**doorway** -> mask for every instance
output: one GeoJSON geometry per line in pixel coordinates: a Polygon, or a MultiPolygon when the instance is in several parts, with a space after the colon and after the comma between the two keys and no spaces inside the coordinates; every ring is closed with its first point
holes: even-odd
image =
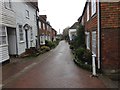
{"type": "Polygon", "coordinates": [[[16,33],[16,29],[15,28],[7,27],[7,31],[8,39],[8,51],[10,56],[13,55],[17,55],[17,42],[16,33]]]}

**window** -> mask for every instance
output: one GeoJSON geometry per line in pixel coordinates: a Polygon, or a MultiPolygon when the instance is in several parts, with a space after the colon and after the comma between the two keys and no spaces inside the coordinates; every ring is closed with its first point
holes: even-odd
{"type": "Polygon", "coordinates": [[[26,18],[29,18],[29,12],[30,11],[26,10],[26,18]]]}
{"type": "Polygon", "coordinates": [[[91,0],[91,15],[94,15],[96,12],[96,0],[91,0]]]}
{"type": "Polygon", "coordinates": [[[96,55],[96,31],[93,31],[92,34],[92,53],[96,55]]]}
{"type": "Polygon", "coordinates": [[[30,27],[31,39],[32,41],[33,39],[33,32],[32,27],[30,27]]]}
{"type": "Polygon", "coordinates": [[[34,20],[36,23],[36,15],[34,15],[34,20]]]}
{"type": "Polygon", "coordinates": [[[90,32],[86,32],[85,35],[86,33],[86,43],[87,49],[90,49],[90,32]]]}
{"type": "Polygon", "coordinates": [[[82,16],[82,25],[84,25],[84,18],[82,16]]]}
{"type": "Polygon", "coordinates": [[[5,0],[5,8],[10,9],[12,9],[12,5],[11,0],[5,0]]]}
{"type": "Polygon", "coordinates": [[[47,24],[47,30],[49,30],[49,26],[47,24]]]}
{"type": "Polygon", "coordinates": [[[43,28],[45,31],[45,24],[43,22],[43,28]]]}
{"type": "Polygon", "coordinates": [[[24,40],[23,36],[23,32],[22,25],[19,25],[19,37],[20,41],[23,41],[24,40]]]}
{"type": "Polygon", "coordinates": [[[39,27],[41,30],[41,22],[39,20],[39,27]]]}
{"type": "Polygon", "coordinates": [[[88,1],[87,10],[87,22],[89,19],[89,3],[88,1]]]}
{"type": "Polygon", "coordinates": [[[7,34],[6,27],[2,26],[1,28],[0,26],[0,45],[6,45],[7,43],[7,34]]]}

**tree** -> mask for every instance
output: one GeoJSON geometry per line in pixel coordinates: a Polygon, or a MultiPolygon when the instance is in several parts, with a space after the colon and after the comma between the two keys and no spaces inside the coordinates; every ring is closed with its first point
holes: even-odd
{"type": "Polygon", "coordinates": [[[63,31],[63,37],[65,40],[69,40],[69,27],[66,27],[63,31]]]}
{"type": "Polygon", "coordinates": [[[85,39],[84,26],[80,25],[77,29],[77,36],[76,36],[74,41],[73,42],[75,48],[77,48],[81,47],[85,48],[85,39]]]}

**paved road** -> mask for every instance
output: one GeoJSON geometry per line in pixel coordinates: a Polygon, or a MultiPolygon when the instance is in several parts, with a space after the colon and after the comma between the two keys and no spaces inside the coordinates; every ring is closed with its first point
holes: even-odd
{"type": "Polygon", "coordinates": [[[105,88],[105,86],[102,81],[97,78],[92,78],[90,77],[91,73],[82,69],[81,69],[75,65],[72,59],[71,50],[70,52],[69,46],[65,41],[61,41],[57,47],[53,50],[47,53],[42,56],[37,57],[35,61],[36,62],[33,62],[22,70],[20,71],[4,82],[4,88],[105,88]]]}

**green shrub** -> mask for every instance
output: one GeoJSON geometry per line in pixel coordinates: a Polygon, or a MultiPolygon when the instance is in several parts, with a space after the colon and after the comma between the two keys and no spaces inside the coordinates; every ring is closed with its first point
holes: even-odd
{"type": "Polygon", "coordinates": [[[50,49],[54,48],[56,46],[55,43],[54,43],[51,41],[45,40],[45,45],[49,47],[50,47],[50,49]]]}
{"type": "Polygon", "coordinates": [[[75,54],[76,56],[79,60],[83,60],[83,57],[85,50],[84,48],[79,48],[75,50],[75,54]]]}
{"type": "Polygon", "coordinates": [[[45,52],[50,51],[50,48],[47,46],[42,46],[41,49],[41,51],[45,52]]]}
{"type": "Polygon", "coordinates": [[[73,45],[72,45],[70,45],[70,49],[72,49],[73,51],[74,47],[73,45]]]}
{"type": "Polygon", "coordinates": [[[53,42],[55,45],[56,46],[59,44],[60,40],[57,40],[53,42]]]}
{"type": "Polygon", "coordinates": [[[83,56],[84,62],[88,62],[88,64],[92,64],[92,52],[90,50],[86,49],[83,56]]]}
{"type": "Polygon", "coordinates": [[[80,67],[87,70],[91,71],[92,70],[92,66],[91,65],[87,65],[82,62],[82,61],[74,59],[75,64],[76,64],[80,67]]]}
{"type": "Polygon", "coordinates": [[[81,48],[76,49],[75,52],[75,58],[76,58],[84,63],[87,62],[88,64],[92,64],[92,52],[90,50],[83,48],[79,47],[81,48]]]}

